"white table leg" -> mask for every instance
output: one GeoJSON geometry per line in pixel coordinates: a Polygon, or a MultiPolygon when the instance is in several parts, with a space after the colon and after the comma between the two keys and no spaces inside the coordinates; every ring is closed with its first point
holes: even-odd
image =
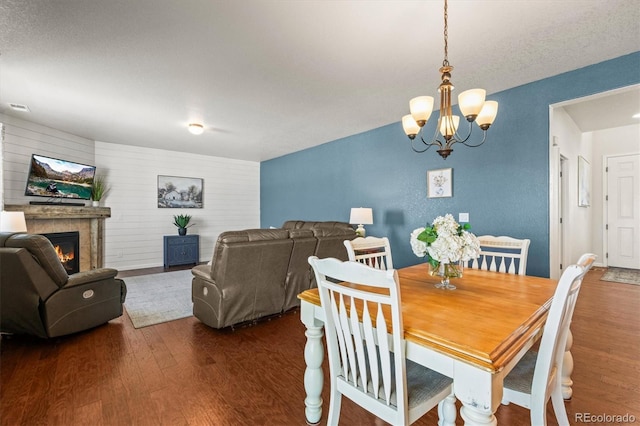
{"type": "Polygon", "coordinates": [[[322,413],[322,400],[321,396],[324,378],[322,367],[324,355],[324,350],[322,339],[324,334],[323,329],[323,323],[315,318],[314,314],[315,308],[310,304],[303,301],[301,305],[301,319],[307,329],[305,335],[307,338],[304,351],[304,357],[306,365],[304,376],[304,385],[306,393],[305,404],[305,412],[306,422],[311,425],[318,424],[320,421],[322,413]]]}
{"type": "Polygon", "coordinates": [[[570,351],[572,346],[573,340],[572,333],[570,329],[569,329],[566,343],[561,374],[562,397],[566,400],[570,400],[572,397],[572,388],[573,382],[571,378],[572,373],[574,368],[574,363],[572,355],[570,351]]]}
{"type": "Polygon", "coordinates": [[[464,422],[465,426],[497,426],[497,420],[494,414],[495,410],[499,407],[503,394],[503,387],[502,376],[499,374],[492,374],[479,368],[470,365],[463,362],[456,361],[454,368],[454,387],[455,395],[462,404],[460,414],[464,422]]]}
{"type": "Polygon", "coordinates": [[[477,407],[467,403],[463,402],[463,406],[461,407],[460,414],[464,421],[464,426],[487,426],[485,425],[496,426],[498,421],[491,411],[486,411],[482,410],[477,407]]]}
{"type": "Polygon", "coordinates": [[[457,413],[455,404],[456,400],[455,394],[453,392],[438,404],[438,415],[439,417],[438,426],[455,426],[455,424],[457,413]]]}

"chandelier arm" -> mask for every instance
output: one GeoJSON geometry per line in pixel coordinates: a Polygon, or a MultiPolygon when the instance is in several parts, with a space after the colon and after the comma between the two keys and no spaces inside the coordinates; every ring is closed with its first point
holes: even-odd
{"type": "Polygon", "coordinates": [[[414,140],[416,139],[411,139],[411,147],[414,152],[418,153],[422,153],[426,151],[432,146],[438,146],[442,149],[442,144],[439,140],[435,139],[435,140],[429,143],[426,142],[422,136],[420,136],[420,139],[422,143],[426,146],[426,148],[419,150],[421,149],[416,149],[414,146],[414,140]]]}
{"type": "Polygon", "coordinates": [[[456,128],[456,131],[453,138],[452,137],[453,142],[450,144],[452,145],[456,143],[461,143],[467,146],[466,141],[469,140],[473,130],[472,122],[469,122],[469,130],[466,136],[467,137],[462,138],[459,134],[456,128]]]}
{"type": "Polygon", "coordinates": [[[485,130],[483,130],[483,136],[482,140],[479,144],[473,145],[469,144],[465,142],[461,142],[466,146],[469,147],[478,147],[482,145],[486,141],[487,131],[485,130]]]}
{"type": "Polygon", "coordinates": [[[433,135],[431,144],[439,146],[440,148],[441,149],[446,146],[446,139],[444,145],[443,142],[438,139],[439,132],[439,128],[440,118],[439,120],[433,135]]]}
{"type": "Polygon", "coordinates": [[[428,150],[432,145],[427,145],[426,148],[422,149],[416,149],[414,146],[414,140],[411,140],[411,147],[414,152],[418,153],[422,153],[428,150]]]}

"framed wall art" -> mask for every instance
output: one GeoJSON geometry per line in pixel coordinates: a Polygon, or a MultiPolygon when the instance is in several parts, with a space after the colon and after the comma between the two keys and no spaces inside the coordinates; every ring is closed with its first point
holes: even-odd
{"type": "Polygon", "coordinates": [[[584,158],[582,156],[578,156],[578,207],[586,207],[590,206],[590,191],[591,171],[589,162],[584,158]]]}
{"type": "Polygon", "coordinates": [[[182,177],[158,175],[157,192],[157,198],[158,208],[202,208],[203,204],[203,178],[182,177]]]}
{"type": "Polygon", "coordinates": [[[427,171],[427,198],[437,198],[452,197],[452,168],[448,168],[444,169],[440,169],[427,171]]]}

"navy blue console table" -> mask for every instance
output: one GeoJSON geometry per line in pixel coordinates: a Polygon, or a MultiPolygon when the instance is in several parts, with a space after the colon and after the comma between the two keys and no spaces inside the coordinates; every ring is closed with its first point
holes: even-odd
{"type": "Polygon", "coordinates": [[[199,235],[187,235],[183,236],[175,235],[164,236],[164,267],[166,268],[173,265],[196,264],[199,262],[199,235]]]}

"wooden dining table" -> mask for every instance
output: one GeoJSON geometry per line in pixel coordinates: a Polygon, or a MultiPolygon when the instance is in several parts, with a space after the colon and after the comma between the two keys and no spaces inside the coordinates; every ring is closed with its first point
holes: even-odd
{"type": "MultiPolygon", "coordinates": [[[[451,280],[457,287],[454,291],[435,288],[440,278],[429,275],[428,264],[419,264],[398,270],[407,358],[454,379],[454,396],[462,402],[461,415],[467,425],[496,425],[497,421],[494,414],[502,399],[503,379],[541,335],[557,282],[551,279],[470,269],[464,269],[463,277],[451,280]]],[[[300,293],[301,319],[307,328],[304,355],[306,366],[304,377],[306,421],[310,424],[319,423],[322,412],[322,400],[324,347],[322,342],[324,318],[317,288],[300,293]]]]}

